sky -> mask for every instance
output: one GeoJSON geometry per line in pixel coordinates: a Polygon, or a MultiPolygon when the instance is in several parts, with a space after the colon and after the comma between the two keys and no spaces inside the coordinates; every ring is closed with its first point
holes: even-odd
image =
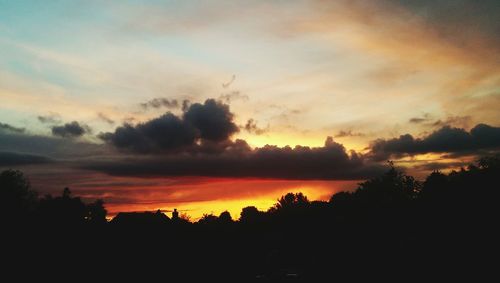
{"type": "Polygon", "coordinates": [[[242,207],[252,204],[265,211],[284,193],[302,191],[312,199],[327,200],[335,192],[354,189],[357,184],[386,170],[388,160],[420,179],[433,170],[452,171],[500,148],[500,2],[493,0],[456,0],[218,1],[0,1],[0,169],[12,168],[23,170],[40,193],[59,194],[65,186],[86,200],[103,198],[110,213],[177,208],[193,217],[229,210],[236,219],[242,207]]]}

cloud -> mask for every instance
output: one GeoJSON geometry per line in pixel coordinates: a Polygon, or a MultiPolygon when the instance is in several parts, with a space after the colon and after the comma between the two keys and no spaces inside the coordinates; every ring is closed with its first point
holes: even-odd
{"type": "Polygon", "coordinates": [[[451,126],[464,128],[468,128],[472,121],[472,117],[468,115],[462,116],[456,115],[458,116],[449,116],[443,119],[433,119],[429,113],[425,113],[425,114],[419,117],[414,117],[409,119],[409,123],[416,124],[421,124],[421,125],[433,128],[448,126],[451,126]]]}
{"type": "Polygon", "coordinates": [[[231,78],[228,82],[224,83],[222,83],[222,87],[225,88],[229,87],[235,80],[236,79],[236,75],[233,74],[231,78]]]}
{"type": "MultiPolygon", "coordinates": [[[[485,0],[481,1],[469,0],[463,0],[459,1],[451,0],[443,0],[439,1],[427,0],[414,1],[410,0],[389,0],[402,5],[421,17],[434,27],[439,29],[446,38],[450,40],[460,40],[464,37],[479,33],[490,35],[496,35],[500,29],[500,21],[497,16],[500,11],[500,4],[495,0],[485,0]],[[458,38],[452,38],[452,35],[458,35],[458,38]]],[[[499,41],[494,37],[489,39],[499,41]]]]}
{"type": "Polygon", "coordinates": [[[429,120],[427,118],[423,118],[415,117],[414,118],[410,118],[409,121],[411,123],[413,123],[418,124],[429,120]]]}
{"type": "Polygon", "coordinates": [[[99,137],[120,149],[138,153],[150,153],[180,150],[192,147],[196,147],[198,143],[207,143],[205,144],[224,142],[231,136],[240,130],[233,121],[234,116],[230,111],[228,105],[222,103],[212,99],[208,99],[202,104],[199,103],[189,104],[181,117],[175,115],[169,112],[159,117],[146,122],[135,125],[125,124],[119,127],[112,133],[101,133],[99,137]]]}
{"type": "Polygon", "coordinates": [[[51,114],[37,116],[38,120],[42,123],[47,124],[57,124],[61,123],[61,119],[59,114],[55,113],[49,113],[51,114]]]}
{"type": "Polygon", "coordinates": [[[228,93],[222,94],[219,96],[219,100],[227,104],[230,104],[232,101],[237,100],[242,100],[246,101],[250,99],[249,98],[248,95],[242,94],[238,91],[233,91],[228,93]]]}
{"type": "Polygon", "coordinates": [[[449,169],[454,169],[458,167],[464,167],[468,164],[470,164],[470,162],[464,162],[458,161],[460,162],[429,162],[422,164],[414,166],[413,165],[413,169],[428,171],[444,170],[449,169]]]}
{"type": "Polygon", "coordinates": [[[103,121],[111,125],[115,123],[115,121],[107,116],[107,115],[101,112],[99,112],[97,113],[98,117],[99,118],[103,121]]]}
{"type": "Polygon", "coordinates": [[[228,139],[233,134],[239,131],[239,129],[233,121],[234,115],[229,111],[229,106],[213,99],[207,99],[204,104],[197,103],[191,104],[188,110],[183,115],[184,120],[194,126],[199,132],[201,138],[213,141],[222,141],[228,139]]]}
{"type": "Polygon", "coordinates": [[[139,105],[145,110],[152,109],[150,108],[158,109],[164,107],[170,109],[174,109],[179,107],[180,105],[178,101],[179,100],[174,99],[162,98],[155,98],[139,105]]]}
{"type": "Polygon", "coordinates": [[[330,136],[323,147],[313,147],[297,146],[293,148],[289,147],[265,146],[261,148],[251,149],[245,141],[239,140],[226,147],[222,153],[212,154],[199,153],[193,154],[174,154],[170,155],[137,157],[111,161],[98,160],[85,164],[82,168],[103,172],[111,175],[148,177],[155,176],[200,176],[223,177],[248,177],[265,178],[317,180],[358,180],[377,175],[385,170],[384,166],[369,162],[355,152],[347,153],[343,145],[335,142],[330,136]]]}
{"type": "Polygon", "coordinates": [[[181,110],[184,112],[186,112],[189,108],[191,103],[188,99],[184,99],[182,102],[181,110]]]}
{"type": "Polygon", "coordinates": [[[468,127],[472,120],[471,116],[450,116],[443,120],[440,119],[432,123],[432,126],[438,127],[449,126],[453,126],[465,128],[468,127]]]}
{"type": "Polygon", "coordinates": [[[409,122],[415,124],[420,124],[425,122],[429,123],[428,122],[432,120],[429,113],[424,113],[422,116],[418,117],[413,117],[409,119],[409,122]]]}
{"type": "Polygon", "coordinates": [[[87,133],[91,132],[91,131],[90,127],[84,124],[81,124],[76,121],[72,121],[74,122],[67,123],[61,126],[53,126],[52,129],[52,133],[54,136],[58,136],[62,137],[69,138],[79,137],[87,133]]]}
{"type": "Polygon", "coordinates": [[[17,133],[24,133],[25,131],[25,129],[24,128],[20,128],[9,125],[10,124],[2,123],[0,121],[0,131],[12,132],[17,133]]]}
{"type": "Polygon", "coordinates": [[[24,132],[15,132],[1,131],[0,129],[0,151],[5,152],[12,152],[23,153],[34,155],[46,156],[53,159],[69,159],[81,157],[95,156],[99,156],[103,157],[106,154],[112,152],[112,149],[105,145],[86,142],[75,139],[65,139],[49,136],[34,135],[24,132]]]}
{"type": "Polygon", "coordinates": [[[357,132],[353,132],[352,130],[341,130],[333,137],[337,138],[348,137],[360,137],[365,136],[365,134],[357,132]]]}
{"type": "Polygon", "coordinates": [[[29,165],[30,164],[40,164],[49,163],[53,161],[53,160],[47,157],[38,155],[20,153],[12,152],[6,152],[0,151],[0,167],[7,166],[29,165]]]}
{"type": "Polygon", "coordinates": [[[99,135],[101,139],[113,145],[119,149],[139,153],[151,153],[172,150],[193,145],[196,138],[196,129],[178,117],[171,113],[167,113],[159,117],[144,123],[141,123],[135,126],[127,123],[119,127],[112,133],[103,133],[99,135]]]}
{"type": "Polygon", "coordinates": [[[248,119],[246,124],[243,127],[247,132],[257,134],[255,135],[260,135],[265,133],[269,130],[269,126],[268,128],[260,128],[257,126],[257,122],[253,119],[248,119]]]}
{"type": "Polygon", "coordinates": [[[476,152],[482,150],[496,150],[500,149],[500,128],[491,126],[484,124],[478,124],[468,132],[464,129],[445,126],[422,138],[415,138],[409,134],[402,135],[398,138],[388,139],[379,139],[372,142],[370,146],[370,154],[377,160],[387,159],[391,156],[412,155],[430,153],[455,153],[476,152]]]}

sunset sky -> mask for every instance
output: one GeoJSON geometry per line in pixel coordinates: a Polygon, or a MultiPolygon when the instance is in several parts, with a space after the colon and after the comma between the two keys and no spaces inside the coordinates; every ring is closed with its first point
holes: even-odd
{"type": "Polygon", "coordinates": [[[33,188],[44,194],[59,194],[65,186],[86,200],[103,199],[111,216],[119,211],[169,210],[177,208],[195,218],[205,213],[219,213],[227,209],[237,219],[242,207],[253,205],[265,211],[285,192],[304,192],[309,198],[327,200],[334,192],[356,188],[356,184],[384,172],[388,159],[418,178],[432,171],[457,169],[485,154],[499,152],[500,145],[500,0],[448,0],[216,1],[0,1],[0,169],[20,169],[30,178],[33,188]]]}

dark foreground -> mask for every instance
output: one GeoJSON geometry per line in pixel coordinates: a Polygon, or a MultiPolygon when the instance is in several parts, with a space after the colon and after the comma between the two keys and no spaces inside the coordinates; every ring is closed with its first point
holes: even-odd
{"type": "Polygon", "coordinates": [[[40,204],[32,212],[9,218],[4,217],[2,233],[2,277],[14,272],[16,282],[35,277],[39,280],[59,278],[69,282],[80,280],[114,281],[201,282],[325,282],[363,280],[433,281],[439,280],[447,282],[455,279],[479,282],[495,274],[498,269],[497,259],[498,199],[500,164],[498,158],[489,158],[465,170],[445,175],[437,172],[430,175],[425,182],[420,183],[393,168],[384,175],[361,184],[356,192],[335,194],[329,202],[310,202],[301,194],[289,194],[280,199],[274,208],[263,213],[251,207],[244,209],[240,221],[234,221],[226,214],[217,217],[208,215],[195,224],[180,218],[171,219],[160,213],[125,215],[110,222],[96,220],[98,210],[94,210],[94,219],[87,214],[79,221],[69,217],[71,210],[63,204],[73,199],[68,195],[40,204]]]}

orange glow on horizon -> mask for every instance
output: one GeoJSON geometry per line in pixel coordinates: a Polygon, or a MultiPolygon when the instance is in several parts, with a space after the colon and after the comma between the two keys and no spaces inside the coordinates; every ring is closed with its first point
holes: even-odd
{"type": "Polygon", "coordinates": [[[222,212],[228,210],[234,220],[238,220],[242,208],[249,206],[256,206],[260,211],[265,211],[274,205],[279,197],[290,192],[296,193],[301,192],[311,200],[327,200],[336,192],[353,189],[359,181],[301,181],[279,180],[245,179],[213,178],[201,178],[200,183],[191,183],[175,185],[166,187],[162,186],[150,188],[136,188],[135,190],[142,193],[135,194],[128,189],[128,195],[133,195],[127,203],[116,203],[112,202],[113,195],[108,195],[111,200],[105,203],[110,219],[120,212],[143,211],[155,211],[159,209],[166,212],[169,217],[172,215],[168,212],[175,208],[190,217],[192,221],[196,221],[206,214],[218,215],[222,212]]]}

